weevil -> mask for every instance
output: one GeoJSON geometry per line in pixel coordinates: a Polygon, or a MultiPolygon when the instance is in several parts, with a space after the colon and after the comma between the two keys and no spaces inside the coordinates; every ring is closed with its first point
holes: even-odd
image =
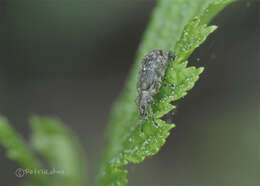
{"type": "Polygon", "coordinates": [[[147,53],[144,57],[141,63],[141,65],[138,76],[137,88],[138,94],[136,101],[140,114],[144,119],[148,114],[148,106],[150,106],[153,102],[153,96],[158,93],[163,81],[165,74],[165,72],[170,63],[174,58],[174,53],[171,51],[163,50],[159,49],[155,49],[147,53]]]}

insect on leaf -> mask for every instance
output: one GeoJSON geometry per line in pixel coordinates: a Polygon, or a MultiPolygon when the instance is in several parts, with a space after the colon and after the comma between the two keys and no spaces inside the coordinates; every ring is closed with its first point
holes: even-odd
{"type": "Polygon", "coordinates": [[[136,62],[131,72],[125,88],[121,95],[113,107],[107,133],[107,140],[108,142],[106,150],[99,168],[99,173],[97,179],[97,185],[102,186],[123,186],[127,184],[127,170],[121,168],[129,163],[140,163],[148,156],[156,154],[163,145],[169,135],[170,130],[176,125],[172,124],[167,124],[160,118],[175,108],[171,103],[185,96],[199,78],[199,75],[203,72],[203,68],[187,67],[189,56],[197,47],[205,41],[209,34],[216,30],[217,26],[208,26],[206,25],[213,17],[233,0],[160,0],[157,5],[152,15],[152,17],[137,54],[136,62]],[[173,50],[176,56],[175,60],[170,61],[170,65],[166,70],[165,77],[158,93],[153,96],[152,113],[143,119],[135,103],[137,95],[136,85],[138,81],[138,73],[142,59],[148,52],[155,49],[161,49],[167,51],[173,50]]]}

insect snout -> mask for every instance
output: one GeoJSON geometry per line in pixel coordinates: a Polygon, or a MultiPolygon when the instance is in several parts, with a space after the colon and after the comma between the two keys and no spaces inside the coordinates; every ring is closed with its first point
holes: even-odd
{"type": "Polygon", "coordinates": [[[147,115],[146,110],[146,106],[145,105],[141,105],[140,110],[140,114],[144,117],[148,116],[147,115]]]}

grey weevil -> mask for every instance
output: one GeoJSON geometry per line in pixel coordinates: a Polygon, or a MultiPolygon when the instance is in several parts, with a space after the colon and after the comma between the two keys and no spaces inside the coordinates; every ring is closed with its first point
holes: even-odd
{"type": "Polygon", "coordinates": [[[148,106],[152,104],[153,102],[153,96],[157,93],[158,93],[163,81],[165,74],[165,72],[170,63],[171,59],[173,60],[175,56],[174,57],[174,52],[165,50],[156,49],[147,53],[144,57],[141,63],[141,67],[139,71],[139,75],[137,85],[138,97],[137,95],[136,103],[138,107],[141,116],[144,118],[148,115],[148,106]]]}

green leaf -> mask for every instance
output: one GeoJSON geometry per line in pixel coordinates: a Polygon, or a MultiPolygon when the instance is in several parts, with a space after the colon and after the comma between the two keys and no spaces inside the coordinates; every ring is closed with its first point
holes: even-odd
{"type": "MultiPolygon", "coordinates": [[[[29,169],[32,170],[38,170],[43,168],[40,162],[36,159],[34,154],[30,151],[23,138],[17,133],[14,130],[10,125],[6,119],[2,117],[0,117],[0,144],[2,144],[7,150],[7,155],[10,159],[15,161],[21,166],[21,170],[29,169]]],[[[47,178],[43,175],[39,174],[35,174],[31,175],[27,175],[31,184],[35,185],[44,186],[49,185],[49,182],[47,178]]]]}
{"type": "Polygon", "coordinates": [[[124,91],[113,107],[108,128],[107,138],[108,144],[103,159],[101,163],[97,180],[98,185],[103,186],[122,186],[127,184],[127,171],[121,167],[130,163],[140,163],[148,156],[156,154],[165,142],[174,124],[167,124],[159,118],[175,108],[171,103],[185,96],[188,90],[192,88],[202,72],[204,68],[187,67],[188,62],[187,60],[190,55],[200,44],[204,42],[209,34],[216,30],[217,26],[209,26],[205,25],[221,10],[226,6],[234,0],[160,0],[153,13],[152,18],[138,52],[135,65],[132,70],[124,91]],[[139,68],[141,60],[146,53],[155,48],[175,51],[176,57],[171,63],[166,72],[164,82],[158,94],[154,96],[154,103],[151,107],[152,113],[145,119],[141,119],[135,102],[137,95],[136,87],[139,68]]]}
{"type": "Polygon", "coordinates": [[[57,174],[55,179],[53,185],[74,186],[81,186],[85,185],[86,179],[85,181],[86,173],[84,161],[85,155],[78,141],[74,135],[68,130],[60,120],[42,117],[34,117],[30,120],[31,122],[32,132],[31,141],[33,148],[43,156],[48,162],[51,168],[61,172],[57,174]]]}
{"type": "Polygon", "coordinates": [[[214,19],[214,15],[215,17],[219,11],[220,12],[223,9],[228,5],[231,3],[237,1],[235,0],[214,0],[216,1],[212,1],[212,3],[201,13],[199,17],[200,17],[201,23],[206,24],[211,21],[213,17],[214,19]]]}

